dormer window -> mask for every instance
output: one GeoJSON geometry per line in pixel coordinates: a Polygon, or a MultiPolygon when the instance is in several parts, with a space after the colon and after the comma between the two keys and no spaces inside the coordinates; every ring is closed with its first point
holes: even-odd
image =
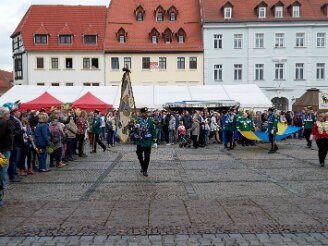
{"type": "Polygon", "coordinates": [[[143,21],[144,19],[144,17],[145,11],[141,5],[139,5],[135,10],[136,20],[139,21],[143,21]]]}
{"type": "Polygon", "coordinates": [[[71,44],[72,42],[72,35],[59,35],[59,43],[62,44],[71,44]]]}
{"type": "Polygon", "coordinates": [[[177,31],[176,35],[178,40],[178,43],[185,43],[186,35],[186,33],[183,28],[181,28],[177,31]]]}
{"type": "Polygon", "coordinates": [[[178,11],[174,5],[172,5],[167,11],[167,12],[169,16],[169,20],[172,21],[176,21],[177,19],[178,11]]]}
{"type": "Polygon", "coordinates": [[[293,6],[292,9],[292,17],[296,18],[299,17],[300,17],[300,6],[293,6]]]}
{"type": "Polygon", "coordinates": [[[164,21],[164,16],[165,12],[164,8],[160,5],[155,9],[156,19],[158,22],[164,21]]]}
{"type": "Polygon", "coordinates": [[[158,39],[160,35],[160,34],[156,28],[153,28],[149,34],[151,41],[151,43],[155,44],[158,43],[158,39]]]}
{"type": "Polygon", "coordinates": [[[328,16],[328,3],[326,3],[322,5],[321,8],[323,12],[326,16],[327,18],[328,16]]]}
{"type": "Polygon", "coordinates": [[[169,29],[171,28],[166,28],[162,35],[164,39],[164,41],[166,44],[170,44],[172,41],[173,32],[169,29]]]}
{"type": "Polygon", "coordinates": [[[116,34],[118,39],[119,44],[120,43],[124,43],[126,42],[127,32],[121,27],[116,34]]]}
{"type": "Polygon", "coordinates": [[[232,18],[233,5],[228,1],[229,2],[227,2],[221,7],[221,11],[224,17],[224,19],[228,20],[232,18]]]}
{"type": "Polygon", "coordinates": [[[288,5],[288,9],[290,13],[293,18],[299,18],[300,16],[300,9],[301,3],[298,1],[296,1],[293,3],[289,6],[288,5]]]}
{"type": "Polygon", "coordinates": [[[266,18],[266,14],[267,8],[268,5],[263,1],[261,3],[256,6],[254,10],[255,10],[256,13],[257,11],[258,17],[259,18],[266,18]]]}
{"type": "Polygon", "coordinates": [[[283,6],[276,6],[275,9],[275,18],[283,18],[283,6]]]}
{"type": "Polygon", "coordinates": [[[225,8],[224,9],[224,19],[231,19],[232,17],[232,8],[231,7],[227,7],[225,8]]]}
{"type": "Polygon", "coordinates": [[[97,44],[97,35],[84,35],[84,44],[97,44]]]}
{"type": "Polygon", "coordinates": [[[47,44],[48,36],[47,34],[35,34],[34,39],[34,43],[37,44],[47,44]]]}
{"type": "Polygon", "coordinates": [[[266,18],[266,7],[259,7],[258,12],[258,17],[261,18],[266,18]]]}

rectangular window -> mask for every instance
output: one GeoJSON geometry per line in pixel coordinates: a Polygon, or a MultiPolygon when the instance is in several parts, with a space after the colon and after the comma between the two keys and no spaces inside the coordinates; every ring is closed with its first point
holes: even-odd
{"type": "Polygon", "coordinates": [[[184,37],[185,36],[181,35],[179,36],[178,37],[178,42],[180,43],[184,43],[184,37]]]}
{"type": "Polygon", "coordinates": [[[235,64],[234,67],[234,80],[242,80],[242,64],[235,64]]]}
{"type": "Polygon", "coordinates": [[[15,55],[14,58],[14,63],[15,73],[15,77],[16,81],[18,79],[22,79],[23,77],[22,68],[23,70],[22,65],[22,55],[15,55]]]}
{"type": "Polygon", "coordinates": [[[90,58],[83,58],[83,69],[90,69],[90,58]]]}
{"type": "Polygon", "coordinates": [[[100,86],[100,84],[98,83],[92,83],[92,86],[100,86]]]}
{"type": "Polygon", "coordinates": [[[59,86],[61,84],[57,83],[51,83],[51,86],[59,86]]]}
{"type": "Polygon", "coordinates": [[[68,69],[72,69],[73,67],[73,59],[71,58],[66,58],[65,61],[65,68],[68,69]]]}
{"type": "Polygon", "coordinates": [[[222,40],[223,35],[221,34],[215,34],[214,37],[214,48],[217,49],[222,49],[222,43],[223,45],[222,40]]]}
{"type": "Polygon", "coordinates": [[[45,86],[45,83],[37,83],[37,86],[45,86]]]}
{"type": "Polygon", "coordinates": [[[316,79],[319,80],[324,80],[325,78],[325,63],[317,63],[316,74],[316,79]]]}
{"type": "Polygon", "coordinates": [[[170,21],[176,21],[176,14],[177,13],[174,12],[170,13],[170,21]]]}
{"type": "Polygon", "coordinates": [[[124,57],[124,65],[125,69],[126,67],[130,69],[132,68],[132,62],[131,57],[124,57]]]}
{"type": "Polygon", "coordinates": [[[159,21],[159,22],[164,20],[164,18],[163,13],[159,12],[157,14],[157,21],[159,21]]]}
{"type": "Polygon", "coordinates": [[[60,35],[59,38],[59,43],[62,44],[71,44],[72,42],[72,35],[60,35]]]}
{"type": "Polygon", "coordinates": [[[112,57],[111,60],[111,69],[114,70],[119,70],[119,58],[117,57],[112,57]]]}
{"type": "Polygon", "coordinates": [[[177,69],[182,70],[186,69],[185,68],[185,57],[178,57],[177,60],[177,69]]]}
{"type": "Polygon", "coordinates": [[[326,38],[326,33],[317,33],[317,47],[325,47],[326,45],[325,46],[326,38]]]}
{"type": "Polygon", "coordinates": [[[257,17],[262,18],[266,18],[266,7],[259,7],[258,14],[259,16],[257,17]]]}
{"type": "Polygon", "coordinates": [[[58,58],[51,58],[51,68],[54,69],[58,69],[59,67],[59,62],[58,58]]]}
{"type": "Polygon", "coordinates": [[[142,60],[142,69],[150,69],[150,57],[143,57],[142,60]]]}
{"type": "Polygon", "coordinates": [[[218,64],[220,65],[214,65],[214,80],[217,81],[222,81],[223,79],[222,64],[218,64]]]}
{"type": "Polygon", "coordinates": [[[83,83],[84,86],[91,86],[91,83],[83,83]]]}
{"type": "Polygon", "coordinates": [[[298,6],[293,6],[292,11],[292,17],[300,17],[300,7],[298,6]]]}
{"type": "Polygon", "coordinates": [[[234,34],[234,49],[240,49],[242,48],[243,36],[242,34],[234,34]]]}
{"type": "Polygon", "coordinates": [[[98,58],[92,58],[91,61],[91,68],[94,69],[98,69],[99,67],[99,62],[98,58]]]}
{"type": "Polygon", "coordinates": [[[189,69],[197,69],[197,57],[190,57],[189,60],[189,69]]]}
{"type": "Polygon", "coordinates": [[[137,15],[137,21],[143,21],[143,13],[142,12],[138,12],[137,15]]]}
{"type": "Polygon", "coordinates": [[[73,83],[69,82],[71,83],[66,83],[66,86],[74,86],[74,83],[73,83]]]}
{"type": "Polygon", "coordinates": [[[325,64],[323,63],[317,63],[317,79],[325,79],[325,64]]]}
{"type": "Polygon", "coordinates": [[[38,57],[37,60],[37,69],[43,69],[44,67],[44,58],[38,57]]]}
{"type": "Polygon", "coordinates": [[[303,80],[304,78],[304,64],[302,63],[297,63],[295,69],[295,79],[298,80],[303,80]]]}
{"type": "Polygon", "coordinates": [[[167,66],[167,62],[166,57],[159,57],[159,69],[162,70],[166,70],[167,66]]]}
{"type": "Polygon", "coordinates": [[[278,64],[275,64],[275,80],[283,80],[284,78],[284,64],[280,63],[276,63],[278,64]]]}
{"type": "Polygon", "coordinates": [[[84,35],[84,44],[97,44],[97,35],[84,35]]]}
{"type": "Polygon", "coordinates": [[[264,80],[264,64],[255,64],[255,80],[260,81],[264,80]]]}
{"type": "Polygon", "coordinates": [[[124,35],[120,35],[119,38],[119,42],[121,43],[125,43],[125,36],[124,35]]]}
{"type": "Polygon", "coordinates": [[[44,34],[45,35],[35,35],[34,40],[35,44],[47,44],[47,39],[48,35],[44,34]]]}
{"type": "Polygon", "coordinates": [[[276,7],[275,8],[275,18],[282,18],[283,16],[283,7],[282,6],[278,6],[276,7]]]}
{"type": "Polygon", "coordinates": [[[275,36],[275,47],[284,47],[284,33],[276,33],[275,36]]]}
{"type": "Polygon", "coordinates": [[[232,8],[228,7],[226,8],[224,8],[224,18],[227,19],[231,19],[232,17],[232,8]]]}
{"type": "Polygon", "coordinates": [[[152,43],[155,44],[159,41],[158,40],[157,36],[153,35],[155,36],[152,36],[152,43]]]}
{"type": "Polygon", "coordinates": [[[255,47],[258,48],[264,48],[264,34],[262,33],[256,33],[255,36],[255,47]]]}
{"type": "Polygon", "coordinates": [[[305,45],[305,33],[296,33],[296,47],[304,47],[305,45]]]}
{"type": "Polygon", "coordinates": [[[165,36],[165,42],[166,44],[170,44],[171,42],[171,36],[167,36],[169,35],[165,36]]]}

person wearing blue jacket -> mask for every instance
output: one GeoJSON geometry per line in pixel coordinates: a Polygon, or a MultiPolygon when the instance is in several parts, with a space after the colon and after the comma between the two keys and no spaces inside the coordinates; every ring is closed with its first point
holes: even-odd
{"type": "Polygon", "coordinates": [[[35,143],[37,148],[39,152],[39,172],[46,172],[50,171],[47,167],[46,163],[47,157],[47,147],[50,146],[50,131],[48,123],[48,115],[45,113],[40,113],[39,116],[39,122],[36,128],[35,133],[35,143]]]}

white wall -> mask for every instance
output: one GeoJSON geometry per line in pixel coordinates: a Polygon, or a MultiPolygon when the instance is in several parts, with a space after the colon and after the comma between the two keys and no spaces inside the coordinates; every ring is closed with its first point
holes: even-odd
{"type": "Polygon", "coordinates": [[[231,23],[219,24],[205,24],[203,32],[204,46],[204,84],[227,84],[254,83],[258,85],[270,99],[277,97],[286,97],[289,101],[289,109],[294,101],[292,99],[300,97],[308,88],[315,87],[319,88],[328,86],[328,22],[310,23],[301,22],[299,23],[253,23],[235,24],[231,23]],[[284,80],[275,81],[275,64],[278,60],[284,64],[284,80]],[[223,81],[218,82],[214,80],[214,64],[223,64],[223,81]],[[295,63],[304,63],[304,80],[295,80],[295,63]],[[325,80],[316,80],[316,63],[325,63],[325,80]],[[264,64],[264,81],[255,81],[255,64],[264,64]],[[242,81],[234,81],[234,64],[243,64],[243,76],[242,81]],[[285,33],[285,48],[275,48],[275,33],[285,33]],[[243,34],[243,49],[233,49],[233,38],[234,34],[243,34]],[[304,31],[306,43],[304,48],[295,47],[296,39],[296,33],[304,31]],[[326,32],[326,46],[323,48],[317,48],[317,32],[326,32]],[[255,48],[255,33],[264,33],[264,48],[255,48]],[[223,45],[222,49],[214,49],[214,34],[223,34],[223,45]]]}
{"type": "Polygon", "coordinates": [[[99,85],[104,85],[105,77],[105,71],[104,56],[103,52],[51,52],[28,52],[28,85],[37,85],[37,83],[45,83],[45,85],[51,85],[51,83],[60,83],[60,86],[64,86],[68,83],[73,83],[77,86],[83,85],[83,83],[99,83],[99,85]],[[83,58],[98,58],[99,68],[97,69],[83,69],[83,58]],[[73,69],[65,69],[65,62],[66,58],[73,58],[73,69]],[[37,57],[44,57],[44,69],[37,69],[37,57]],[[52,57],[59,59],[59,65],[58,69],[52,69],[51,62],[52,57]]]}

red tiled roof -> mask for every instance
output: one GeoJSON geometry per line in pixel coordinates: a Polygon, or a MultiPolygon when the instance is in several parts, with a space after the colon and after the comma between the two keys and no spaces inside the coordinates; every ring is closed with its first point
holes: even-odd
{"type": "Polygon", "coordinates": [[[106,6],[80,6],[58,5],[32,5],[27,12],[12,35],[12,38],[21,33],[24,45],[27,51],[82,51],[103,50],[103,44],[106,20],[106,6]],[[83,40],[83,35],[91,33],[85,33],[91,25],[92,26],[93,34],[97,33],[98,37],[98,41],[97,45],[84,45],[83,40]],[[58,34],[74,34],[72,45],[63,45],[58,43],[58,34]],[[34,34],[49,34],[48,39],[48,44],[34,44],[34,34]]]}
{"type": "Polygon", "coordinates": [[[187,1],[177,0],[111,0],[108,10],[106,29],[106,36],[104,45],[105,51],[110,52],[159,52],[182,51],[203,51],[199,6],[199,0],[189,0],[187,1]],[[186,35],[185,43],[179,44],[175,35],[170,44],[166,44],[163,39],[162,34],[166,28],[170,28],[174,34],[181,28],[185,29],[186,35]],[[165,13],[163,22],[157,22],[155,12],[156,8],[161,5],[167,11],[173,4],[178,12],[176,21],[169,21],[169,16],[165,13]],[[116,33],[122,26],[127,33],[126,43],[119,43],[116,33]],[[150,38],[149,34],[154,27],[161,34],[157,44],[152,44],[150,38]],[[140,4],[145,12],[143,21],[136,21],[136,16],[134,12],[140,4]]]}
{"type": "Polygon", "coordinates": [[[12,72],[8,72],[3,70],[0,70],[0,88],[4,89],[8,88],[8,89],[12,87],[13,86],[12,81],[13,83],[13,74],[12,72]]]}
{"type": "Polygon", "coordinates": [[[266,18],[258,18],[258,16],[254,9],[259,4],[262,2],[262,0],[229,0],[233,6],[232,19],[228,20],[224,19],[222,11],[220,10],[223,5],[228,1],[226,0],[201,0],[201,14],[204,22],[222,22],[226,23],[231,22],[259,21],[263,22],[268,21],[275,21],[279,22],[284,21],[293,21],[316,20],[328,20],[327,15],[328,14],[323,11],[322,7],[328,0],[303,0],[298,2],[301,4],[300,9],[300,18],[293,18],[290,13],[288,7],[298,1],[294,0],[263,0],[268,5],[266,14],[266,18]],[[274,13],[274,9],[270,9],[279,2],[283,3],[283,18],[275,18],[274,13]]]}

